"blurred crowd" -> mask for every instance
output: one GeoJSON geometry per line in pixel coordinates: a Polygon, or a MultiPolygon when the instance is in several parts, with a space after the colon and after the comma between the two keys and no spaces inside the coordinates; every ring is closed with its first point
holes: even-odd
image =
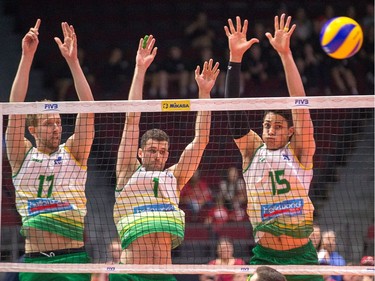
{"type": "MultiPolygon", "coordinates": [[[[147,76],[148,81],[145,90],[149,98],[193,98],[197,96],[193,70],[203,61],[211,57],[216,61],[221,62],[221,73],[213,93],[213,97],[223,97],[225,72],[228,53],[225,34],[223,28],[228,18],[238,15],[249,20],[249,36],[258,38],[260,42],[247,53],[243,65],[241,90],[244,96],[284,96],[285,90],[282,67],[264,34],[272,29],[273,22],[268,20],[276,13],[284,12],[293,16],[293,22],[298,26],[292,39],[291,46],[308,95],[343,95],[374,94],[374,8],[373,1],[360,1],[356,3],[349,1],[333,2],[287,1],[283,2],[263,1],[256,3],[249,1],[207,1],[203,3],[191,1],[151,3],[147,1],[128,1],[122,4],[118,3],[91,5],[88,11],[86,1],[59,6],[52,8],[52,4],[48,3],[36,11],[30,9],[30,3],[24,0],[8,1],[17,20],[17,28],[20,32],[38,17],[47,22],[67,20],[77,26],[77,32],[81,39],[80,60],[92,87],[95,99],[100,100],[126,99],[134,67],[134,52],[140,38],[151,33],[156,37],[159,49],[157,57],[147,76]],[[361,25],[364,35],[363,46],[358,54],[348,59],[342,60],[333,59],[324,53],[320,45],[319,36],[322,27],[327,20],[336,16],[347,16],[353,18],[361,25]],[[86,11],[83,17],[80,8],[86,11]]],[[[71,93],[72,83],[68,69],[48,46],[39,57],[39,65],[44,72],[45,86],[53,90],[52,100],[74,100],[76,96],[71,93]]],[[[55,23],[47,31],[43,31],[46,40],[56,28],[55,23]]]]}

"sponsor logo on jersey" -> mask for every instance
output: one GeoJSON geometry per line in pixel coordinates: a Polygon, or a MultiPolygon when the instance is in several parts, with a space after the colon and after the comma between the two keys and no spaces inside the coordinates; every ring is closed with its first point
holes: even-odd
{"type": "Polygon", "coordinates": [[[62,157],[60,156],[58,156],[58,158],[54,160],[54,164],[57,165],[61,165],[62,163],[62,157]]]}
{"type": "Polygon", "coordinates": [[[259,159],[259,163],[260,161],[261,163],[266,161],[266,158],[264,157],[260,157],[259,159]]]}
{"type": "Polygon", "coordinates": [[[44,213],[49,213],[63,211],[70,210],[74,209],[73,205],[72,205],[68,202],[62,202],[54,199],[44,198],[37,198],[39,199],[34,199],[28,200],[28,212],[30,216],[33,216],[44,213]]]}
{"type": "Polygon", "coordinates": [[[31,157],[31,161],[38,162],[38,163],[42,163],[44,161],[42,159],[32,158],[31,157]]]}
{"type": "Polygon", "coordinates": [[[283,160],[287,160],[290,161],[290,156],[289,158],[288,154],[282,154],[283,160]]]}
{"type": "Polygon", "coordinates": [[[303,199],[294,199],[290,200],[286,200],[278,203],[261,205],[261,215],[262,221],[264,221],[274,219],[281,216],[294,216],[301,215],[302,213],[304,204],[303,199]]]}
{"type": "Polygon", "coordinates": [[[145,212],[149,212],[164,211],[162,212],[174,211],[176,210],[174,206],[170,204],[149,204],[151,205],[147,205],[136,207],[134,208],[134,212],[135,214],[145,212]]]}

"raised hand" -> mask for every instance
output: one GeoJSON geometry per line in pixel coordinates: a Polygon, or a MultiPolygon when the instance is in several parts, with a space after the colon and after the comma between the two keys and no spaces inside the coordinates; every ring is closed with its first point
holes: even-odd
{"type": "Polygon", "coordinates": [[[241,22],[241,19],[238,15],[236,18],[236,28],[231,19],[228,19],[228,26],[224,26],[224,28],[228,41],[230,53],[231,58],[230,61],[240,62],[242,58],[244,53],[255,43],[259,43],[259,40],[255,38],[250,39],[249,42],[246,38],[246,35],[248,27],[248,21],[244,20],[243,26],[241,22]]]}
{"type": "Polygon", "coordinates": [[[66,22],[62,22],[61,25],[64,38],[64,42],[61,41],[60,38],[56,37],[54,39],[58,46],[62,55],[67,61],[72,60],[78,60],[77,42],[77,38],[75,32],[74,27],[66,22]]]}
{"type": "Polygon", "coordinates": [[[199,98],[208,98],[210,97],[210,93],[213,87],[220,72],[218,68],[220,63],[216,62],[214,66],[213,64],[213,60],[211,58],[209,61],[205,61],[202,68],[202,73],[199,66],[198,65],[195,71],[195,79],[198,85],[199,91],[199,98]]]}
{"type": "Polygon", "coordinates": [[[278,16],[275,16],[274,21],[274,27],[275,31],[273,36],[268,32],[265,34],[273,48],[280,54],[284,54],[290,52],[290,38],[294,31],[296,27],[295,23],[290,27],[291,20],[291,16],[288,16],[285,23],[285,19],[286,15],[282,14],[280,18],[280,20],[278,16]]]}
{"type": "Polygon", "coordinates": [[[39,29],[41,22],[40,18],[39,20],[38,18],[34,27],[30,28],[29,32],[25,35],[22,41],[22,51],[23,55],[34,55],[36,51],[37,47],[39,43],[38,34],[39,36],[39,29]]]}
{"type": "Polygon", "coordinates": [[[148,36],[144,36],[146,37],[140,39],[137,53],[136,58],[136,65],[137,67],[145,70],[150,66],[154,59],[157,53],[157,47],[154,47],[156,41],[152,34],[148,36]]]}

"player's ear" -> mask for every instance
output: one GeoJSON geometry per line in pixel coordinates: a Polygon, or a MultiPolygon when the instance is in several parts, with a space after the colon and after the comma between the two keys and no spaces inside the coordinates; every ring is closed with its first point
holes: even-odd
{"type": "Polygon", "coordinates": [[[142,148],[139,148],[138,151],[138,157],[141,158],[143,157],[143,152],[142,148]]]}
{"type": "Polygon", "coordinates": [[[35,131],[35,127],[33,126],[28,126],[28,130],[31,135],[34,135],[35,131]]]}
{"type": "Polygon", "coordinates": [[[294,133],[294,127],[292,126],[293,127],[289,127],[288,131],[288,135],[290,139],[293,135],[294,133]]]}

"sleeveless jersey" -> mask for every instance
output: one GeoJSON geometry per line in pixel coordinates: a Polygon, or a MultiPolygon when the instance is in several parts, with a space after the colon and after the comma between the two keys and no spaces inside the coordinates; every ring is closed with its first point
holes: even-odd
{"type": "Polygon", "coordinates": [[[261,145],[256,151],[248,167],[244,172],[243,176],[246,183],[248,202],[247,212],[253,227],[255,240],[256,242],[263,236],[263,232],[268,232],[276,236],[287,235],[296,238],[307,238],[312,231],[313,214],[314,208],[312,202],[308,196],[309,188],[313,174],[312,168],[307,169],[300,164],[290,148],[289,142],[286,146],[278,150],[271,150],[267,149],[266,144],[261,145]]]}
{"type": "Polygon", "coordinates": [[[82,167],[74,158],[64,145],[66,144],[61,144],[56,152],[48,155],[37,150],[34,146],[28,151],[20,168],[17,174],[13,175],[13,181],[16,191],[16,206],[18,211],[22,218],[22,234],[27,237],[27,229],[32,227],[41,230],[46,231],[79,241],[83,241],[83,229],[84,217],[86,214],[86,207],[85,186],[87,175],[86,167],[82,167]]]}
{"type": "Polygon", "coordinates": [[[180,236],[183,236],[184,224],[184,212],[178,208],[179,200],[179,190],[177,190],[177,181],[172,172],[167,170],[161,171],[146,171],[144,167],[140,167],[132,176],[123,188],[116,190],[116,202],[114,206],[114,220],[124,248],[138,237],[147,234],[155,232],[168,232],[180,238],[173,240],[173,247],[176,247],[182,241],[180,236]]]}

